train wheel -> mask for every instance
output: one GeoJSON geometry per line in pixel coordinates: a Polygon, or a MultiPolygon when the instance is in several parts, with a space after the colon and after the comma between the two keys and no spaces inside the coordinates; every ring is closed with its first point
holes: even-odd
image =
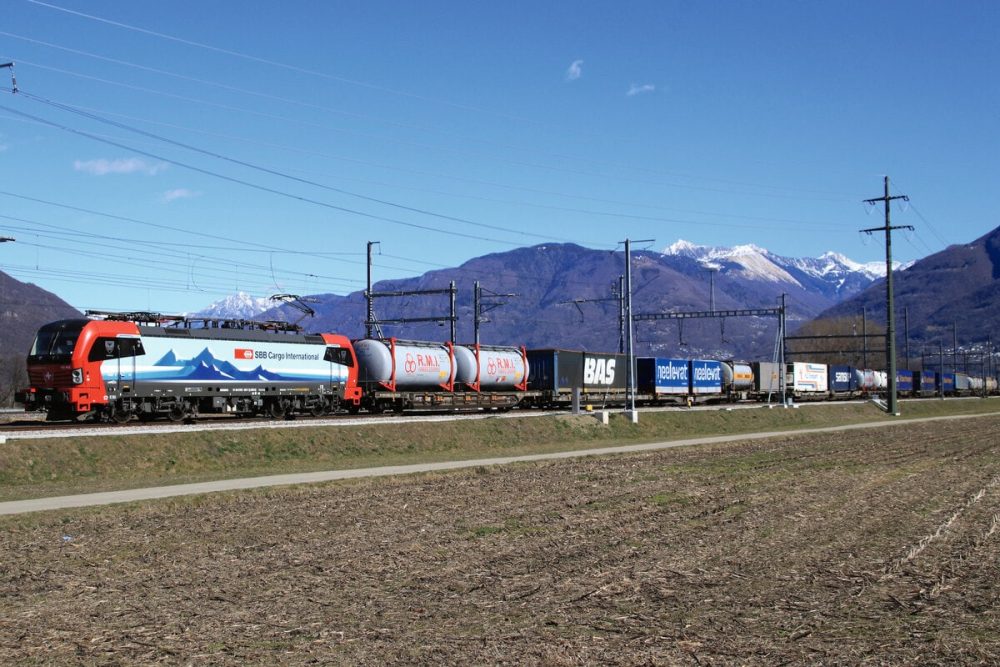
{"type": "Polygon", "coordinates": [[[180,422],[184,420],[186,416],[186,411],[183,406],[175,405],[168,410],[167,415],[168,419],[172,422],[180,422]]]}
{"type": "Polygon", "coordinates": [[[320,417],[329,413],[330,411],[330,404],[324,399],[321,400],[314,403],[310,409],[310,414],[315,417],[320,417]]]}
{"type": "Polygon", "coordinates": [[[280,419],[284,417],[286,413],[286,407],[283,401],[272,401],[267,407],[267,413],[271,418],[280,419]]]}
{"type": "Polygon", "coordinates": [[[132,417],[132,412],[117,406],[113,406],[111,412],[110,416],[113,421],[119,424],[126,424],[132,417]]]}

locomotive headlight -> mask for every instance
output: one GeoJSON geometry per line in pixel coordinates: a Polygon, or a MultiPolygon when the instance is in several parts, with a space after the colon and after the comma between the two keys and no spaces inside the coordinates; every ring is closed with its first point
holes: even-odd
{"type": "Polygon", "coordinates": [[[71,379],[74,384],[81,384],[83,381],[83,369],[73,369],[71,375],[71,379]]]}

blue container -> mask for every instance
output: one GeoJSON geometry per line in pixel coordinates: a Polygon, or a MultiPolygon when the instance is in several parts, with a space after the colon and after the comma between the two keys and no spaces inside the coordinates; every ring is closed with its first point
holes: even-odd
{"type": "Polygon", "coordinates": [[[637,386],[640,392],[661,395],[688,395],[690,388],[690,374],[689,361],[685,359],[651,358],[640,358],[636,360],[637,368],[637,386]]]}
{"type": "Polygon", "coordinates": [[[857,391],[858,387],[857,378],[853,367],[845,365],[831,365],[829,369],[829,386],[831,391],[835,393],[844,393],[857,391]]]}
{"type": "Polygon", "coordinates": [[[722,366],[721,362],[712,360],[691,360],[690,365],[690,375],[691,393],[696,395],[713,394],[722,394],[722,366]]]}
{"type": "Polygon", "coordinates": [[[919,391],[923,393],[936,393],[938,389],[938,374],[934,371],[922,370],[919,375],[919,391]]]}
{"type": "Polygon", "coordinates": [[[954,394],[956,387],[956,373],[943,373],[941,376],[941,389],[943,394],[954,394]]]}
{"type": "Polygon", "coordinates": [[[912,371],[904,369],[899,369],[897,372],[897,392],[912,392],[914,387],[914,374],[912,371]]]}

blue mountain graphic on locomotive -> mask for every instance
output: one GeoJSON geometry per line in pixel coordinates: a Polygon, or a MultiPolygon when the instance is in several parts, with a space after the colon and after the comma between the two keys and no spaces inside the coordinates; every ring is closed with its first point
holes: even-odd
{"type": "Polygon", "coordinates": [[[106,381],[123,375],[136,380],[181,381],[193,380],[226,382],[231,381],[256,381],[297,382],[305,380],[330,380],[329,368],[295,373],[269,371],[260,364],[249,370],[241,370],[230,362],[216,358],[209,347],[205,347],[200,353],[189,359],[178,359],[175,350],[171,349],[152,365],[147,365],[137,361],[134,376],[130,364],[126,363],[121,365],[115,360],[105,362],[102,366],[102,375],[106,381]]]}

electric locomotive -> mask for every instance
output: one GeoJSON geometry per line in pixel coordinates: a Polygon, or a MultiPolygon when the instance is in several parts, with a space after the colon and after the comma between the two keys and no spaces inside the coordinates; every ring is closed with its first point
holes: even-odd
{"type": "Polygon", "coordinates": [[[352,345],[346,337],[335,334],[301,335],[294,326],[278,322],[265,323],[215,319],[192,319],[148,313],[106,314],[106,319],[67,319],[47,324],[39,330],[26,362],[31,386],[16,397],[29,410],[45,411],[49,420],[109,419],[123,423],[134,417],[149,419],[162,416],[177,422],[201,413],[262,414],[283,418],[300,412],[316,415],[360,405],[357,364],[352,345]]]}

